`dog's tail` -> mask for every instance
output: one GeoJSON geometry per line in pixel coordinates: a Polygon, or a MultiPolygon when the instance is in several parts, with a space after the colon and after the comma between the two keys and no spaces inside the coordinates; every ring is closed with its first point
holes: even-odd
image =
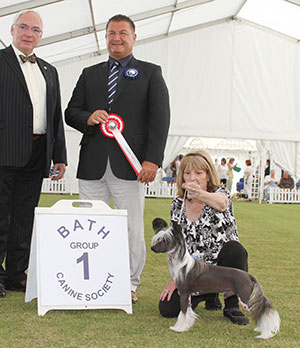
{"type": "Polygon", "coordinates": [[[260,333],[260,335],[255,337],[258,338],[267,339],[272,337],[279,332],[280,326],[280,318],[278,313],[276,309],[274,309],[269,299],[265,296],[262,288],[260,284],[253,278],[253,289],[247,304],[251,313],[255,320],[257,325],[254,330],[260,333]]]}

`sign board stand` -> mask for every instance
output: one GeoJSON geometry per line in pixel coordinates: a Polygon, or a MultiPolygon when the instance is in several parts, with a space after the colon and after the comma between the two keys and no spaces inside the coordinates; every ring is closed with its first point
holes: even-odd
{"type": "Polygon", "coordinates": [[[55,309],[61,310],[78,309],[121,309],[130,314],[132,313],[127,218],[127,210],[113,210],[102,201],[86,201],[62,200],[49,208],[36,208],[32,239],[25,299],[26,303],[37,297],[38,309],[38,315],[44,315],[47,311],[55,309]]]}

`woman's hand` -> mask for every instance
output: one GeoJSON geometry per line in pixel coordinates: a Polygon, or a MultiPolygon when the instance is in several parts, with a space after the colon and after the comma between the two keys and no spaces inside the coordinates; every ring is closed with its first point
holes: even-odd
{"type": "Polygon", "coordinates": [[[187,183],[183,183],[182,188],[186,190],[187,192],[187,198],[189,199],[196,198],[199,200],[201,200],[201,196],[203,195],[203,192],[205,192],[198,183],[193,182],[189,182],[187,183]]]}
{"type": "Polygon", "coordinates": [[[176,288],[175,282],[172,279],[165,287],[162,292],[160,296],[160,301],[164,301],[167,297],[167,301],[170,301],[171,297],[176,288]]]}
{"type": "Polygon", "coordinates": [[[190,199],[196,199],[206,204],[219,211],[223,212],[227,209],[228,201],[227,197],[224,193],[220,193],[208,192],[205,190],[203,190],[199,184],[195,182],[190,182],[186,183],[183,183],[182,188],[188,191],[187,198],[190,199]]]}

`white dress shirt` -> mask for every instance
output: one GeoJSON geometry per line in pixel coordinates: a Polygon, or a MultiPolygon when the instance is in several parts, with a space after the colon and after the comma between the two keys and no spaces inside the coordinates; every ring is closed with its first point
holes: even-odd
{"type": "Polygon", "coordinates": [[[46,82],[42,73],[37,63],[32,63],[27,60],[24,64],[19,56],[20,55],[25,55],[13,45],[12,46],[13,48],[21,67],[22,71],[24,75],[27,86],[33,107],[33,134],[45,134],[47,130],[47,120],[46,97],[46,82]]]}

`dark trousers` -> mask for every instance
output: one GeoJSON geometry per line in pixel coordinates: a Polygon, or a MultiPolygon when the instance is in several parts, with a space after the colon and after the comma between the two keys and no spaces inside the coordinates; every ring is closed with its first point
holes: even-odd
{"type": "Polygon", "coordinates": [[[29,161],[24,167],[0,167],[0,282],[3,284],[11,284],[26,279],[26,274],[24,273],[28,267],[30,248],[34,215],[34,208],[38,205],[45,168],[46,158],[46,136],[42,136],[38,139],[33,141],[33,145],[32,154],[29,161]],[[2,266],[5,259],[5,268],[2,266]]]}
{"type": "MultiPolygon", "coordinates": [[[[219,253],[217,260],[217,265],[221,266],[237,268],[248,272],[248,254],[246,250],[239,242],[234,241],[230,241],[225,243],[219,253]]],[[[169,302],[166,298],[164,301],[159,301],[159,310],[162,316],[167,317],[177,317],[180,311],[180,297],[175,289],[169,302]]],[[[192,296],[191,300],[193,309],[202,301],[212,301],[216,296],[216,294],[204,294],[206,295],[192,296]]],[[[238,300],[237,296],[232,296],[225,301],[225,308],[232,307],[238,307],[238,300]]]]}

